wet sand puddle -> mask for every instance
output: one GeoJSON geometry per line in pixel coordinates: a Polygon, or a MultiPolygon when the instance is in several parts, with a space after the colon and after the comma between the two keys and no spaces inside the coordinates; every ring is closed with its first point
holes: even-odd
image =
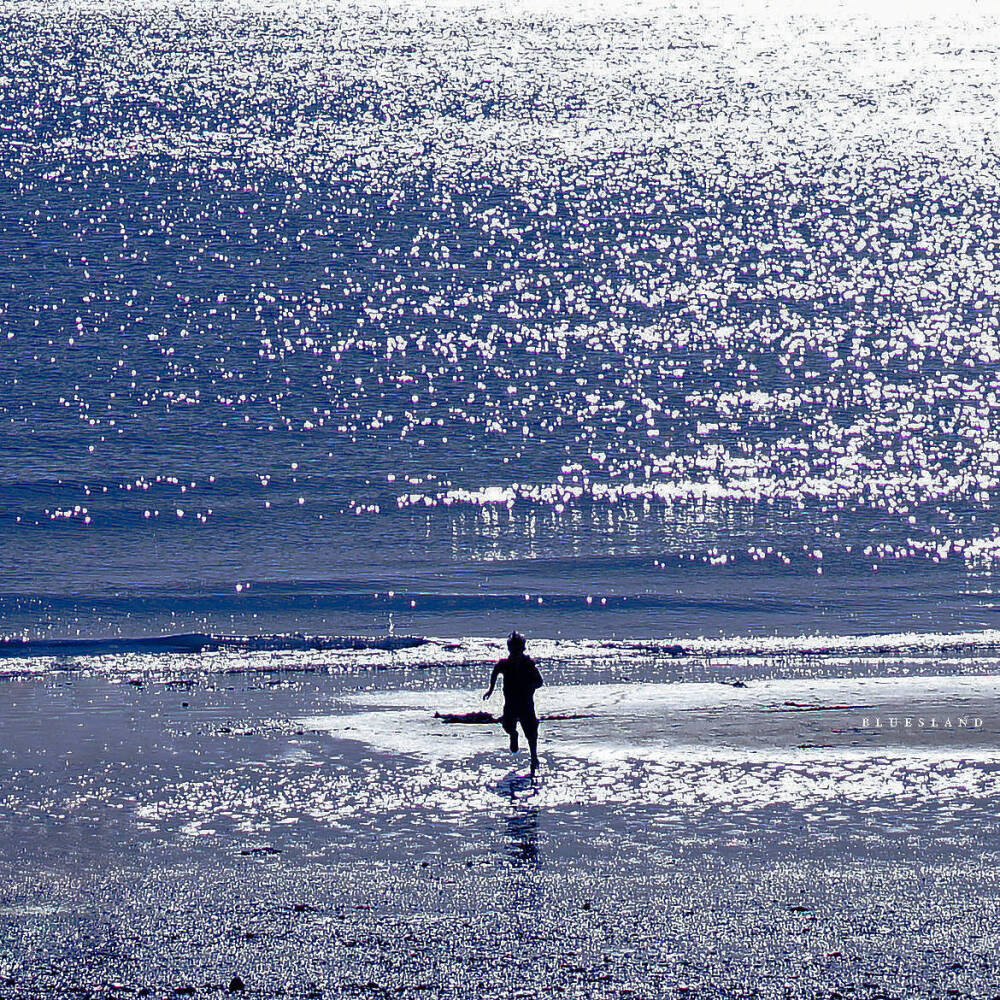
{"type": "Polygon", "coordinates": [[[587,830],[593,810],[652,810],[659,823],[717,833],[766,827],[777,812],[817,826],[817,835],[840,826],[862,831],[869,823],[914,830],[953,824],[952,836],[962,839],[966,818],[988,812],[1000,789],[1000,763],[992,678],[859,679],[848,681],[777,681],[736,688],[715,684],[580,685],[548,688],[539,706],[543,719],[542,768],[534,780],[526,772],[526,758],[507,754],[504,735],[496,723],[448,724],[433,713],[460,713],[478,700],[476,691],[398,691],[367,694],[340,701],[333,713],[296,719],[291,744],[270,761],[221,768],[207,777],[178,784],[168,794],[139,804],[136,815],[151,828],[176,828],[188,835],[213,836],[228,830],[265,837],[300,824],[342,832],[377,831],[381,840],[408,839],[430,829],[443,837],[472,824],[505,817],[516,825],[533,809],[548,816],[548,829],[587,830]]]}

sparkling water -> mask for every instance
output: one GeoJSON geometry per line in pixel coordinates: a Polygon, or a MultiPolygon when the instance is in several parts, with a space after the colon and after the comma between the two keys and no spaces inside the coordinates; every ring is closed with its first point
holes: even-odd
{"type": "Polygon", "coordinates": [[[970,4],[941,10],[721,3],[697,6],[503,4],[73,3],[0,4],[0,614],[5,635],[38,638],[203,632],[474,636],[520,627],[537,637],[699,637],[968,631],[996,626],[998,408],[997,25],[970,4]]]}

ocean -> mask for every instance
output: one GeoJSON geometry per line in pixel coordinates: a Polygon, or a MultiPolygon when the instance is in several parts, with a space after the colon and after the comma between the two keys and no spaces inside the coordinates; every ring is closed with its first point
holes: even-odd
{"type": "Polygon", "coordinates": [[[392,4],[8,2],[0,8],[0,622],[6,652],[52,654],[51,640],[116,640],[104,649],[148,650],[122,641],[175,636],[164,648],[205,645],[217,634],[288,648],[410,636],[466,641],[522,629],[532,640],[774,643],[854,642],[975,646],[998,622],[998,416],[997,23],[972,5],[945,10],[752,4],[392,4]]]}

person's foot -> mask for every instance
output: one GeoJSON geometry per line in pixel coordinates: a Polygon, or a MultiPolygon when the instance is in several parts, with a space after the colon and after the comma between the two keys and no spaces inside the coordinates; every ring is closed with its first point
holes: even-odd
{"type": "Polygon", "coordinates": [[[535,773],[539,765],[539,760],[537,756],[532,756],[530,765],[531,773],[535,773]]]}
{"type": "Polygon", "coordinates": [[[518,751],[519,745],[518,740],[518,736],[516,732],[510,734],[510,752],[513,753],[518,751]]]}

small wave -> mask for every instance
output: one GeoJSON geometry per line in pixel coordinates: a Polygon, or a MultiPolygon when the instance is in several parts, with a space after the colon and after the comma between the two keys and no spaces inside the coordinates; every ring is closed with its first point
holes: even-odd
{"type": "Polygon", "coordinates": [[[863,656],[883,656],[889,654],[927,654],[1000,648],[1000,630],[984,630],[955,633],[934,633],[902,632],[883,634],[828,636],[804,635],[799,636],[706,638],[626,641],[610,645],[674,657],[686,656],[703,657],[722,656],[753,657],[858,655],[863,656]]]}
{"type": "Polygon", "coordinates": [[[78,657],[136,653],[191,654],[221,651],[255,651],[394,650],[414,648],[427,644],[428,639],[412,636],[310,636],[295,634],[251,635],[247,636],[200,633],[186,633],[175,635],[129,638],[0,639],[0,657],[30,658],[37,657],[78,657]]]}

